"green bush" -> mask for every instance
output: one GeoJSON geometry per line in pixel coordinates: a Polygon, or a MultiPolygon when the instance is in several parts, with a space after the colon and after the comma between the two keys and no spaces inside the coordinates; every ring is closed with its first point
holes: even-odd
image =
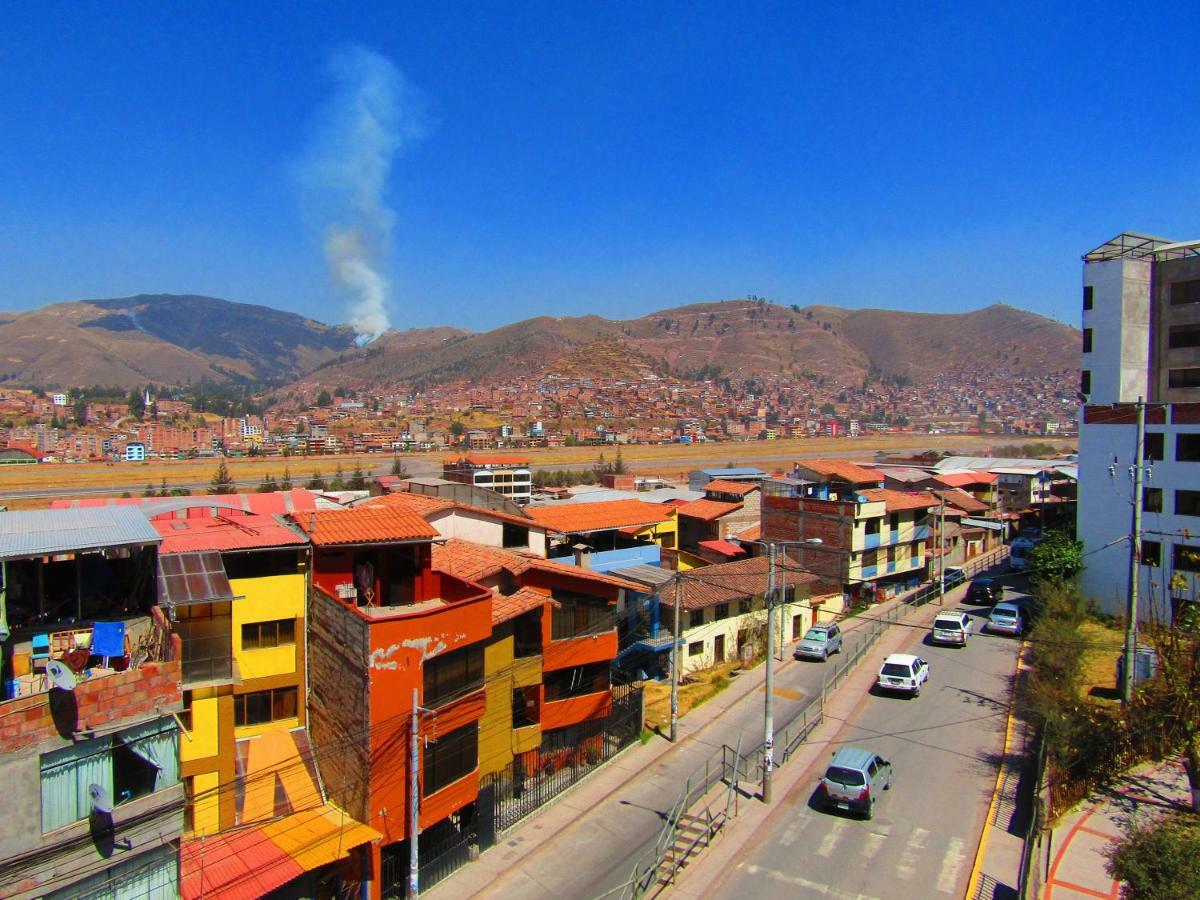
{"type": "Polygon", "coordinates": [[[1189,900],[1200,896],[1200,821],[1190,816],[1177,816],[1136,828],[1109,851],[1108,871],[1112,877],[1123,882],[1122,897],[1128,900],[1189,900]]]}

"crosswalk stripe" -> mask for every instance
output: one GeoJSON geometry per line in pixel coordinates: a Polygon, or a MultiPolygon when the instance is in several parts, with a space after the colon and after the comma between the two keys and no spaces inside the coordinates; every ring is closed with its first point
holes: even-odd
{"type": "Polygon", "coordinates": [[[746,866],[745,871],[752,875],[762,875],[777,881],[815,893],[840,900],[878,900],[867,895],[844,891],[821,882],[816,882],[798,875],[791,875],[775,870],[751,864],[746,866]]]}
{"type": "Polygon", "coordinates": [[[817,854],[823,857],[828,858],[832,856],[848,824],[844,820],[838,819],[833,822],[829,832],[825,836],[817,850],[817,854]]]}
{"type": "Polygon", "coordinates": [[[872,859],[887,840],[887,834],[871,832],[867,835],[862,846],[861,855],[868,859],[872,859]]]}
{"type": "Polygon", "coordinates": [[[952,838],[944,855],[937,881],[937,888],[939,892],[953,894],[958,880],[959,873],[966,859],[963,840],[959,838],[952,838]]]}
{"type": "Polygon", "coordinates": [[[912,880],[917,875],[917,865],[921,851],[924,849],[927,838],[931,834],[928,830],[915,827],[907,842],[896,869],[898,877],[905,880],[912,880]]]}

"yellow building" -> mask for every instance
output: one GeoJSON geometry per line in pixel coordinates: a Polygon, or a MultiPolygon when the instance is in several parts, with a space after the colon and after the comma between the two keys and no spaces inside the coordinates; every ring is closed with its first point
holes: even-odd
{"type": "Polygon", "coordinates": [[[234,786],[246,763],[239,741],[271,732],[291,730],[305,725],[305,616],[308,545],[306,539],[269,515],[231,513],[196,517],[159,519],[153,522],[163,538],[160,569],[168,604],[172,607],[183,642],[184,733],[181,738],[181,771],[190,801],[187,830],[197,835],[210,835],[239,824],[234,786]],[[171,579],[189,580],[193,588],[182,601],[171,602],[171,579]]]}

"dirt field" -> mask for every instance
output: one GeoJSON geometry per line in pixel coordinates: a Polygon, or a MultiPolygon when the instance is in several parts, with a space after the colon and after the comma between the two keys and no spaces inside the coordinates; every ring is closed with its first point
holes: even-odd
{"type": "MultiPolygon", "coordinates": [[[[1004,435],[933,435],[901,434],[854,438],[804,439],[686,445],[635,445],[620,448],[623,461],[631,471],[675,477],[697,467],[756,466],[771,471],[784,468],[791,460],[808,457],[846,457],[869,460],[879,450],[896,453],[917,452],[932,448],[968,454],[996,446],[1024,442],[1023,437],[1004,435]]],[[[98,463],[19,465],[0,468],[0,502],[12,508],[46,506],[54,496],[117,496],[126,492],[139,496],[147,486],[181,488],[199,492],[206,491],[220,460],[210,458],[190,460],[158,460],[141,463],[98,463]]],[[[331,477],[339,466],[347,477],[358,464],[369,474],[388,473],[393,458],[382,454],[336,456],[229,458],[225,463],[240,489],[251,490],[268,474],[279,480],[287,468],[297,487],[315,473],[331,477]]],[[[609,463],[616,458],[615,446],[525,450],[533,468],[582,468],[594,466],[602,452],[609,463]]],[[[405,453],[400,458],[413,476],[439,473],[442,460],[456,454],[444,451],[433,453],[405,453]]],[[[1040,441],[1070,447],[1071,440],[1036,439],[1040,441]]]]}

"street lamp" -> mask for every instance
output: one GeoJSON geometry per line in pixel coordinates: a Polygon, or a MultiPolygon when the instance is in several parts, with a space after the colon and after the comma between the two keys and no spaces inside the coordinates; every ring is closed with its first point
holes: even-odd
{"type": "Polygon", "coordinates": [[[776,547],[821,545],[823,541],[819,537],[794,541],[750,540],[731,538],[737,544],[756,544],[766,548],[768,557],[768,578],[766,594],[767,632],[767,643],[765,665],[764,744],[764,765],[761,797],[763,802],[769,804],[771,800],[773,768],[773,740],[774,734],[773,715],[774,663],[775,628],[772,604],[775,593],[776,558],[776,547]]]}

